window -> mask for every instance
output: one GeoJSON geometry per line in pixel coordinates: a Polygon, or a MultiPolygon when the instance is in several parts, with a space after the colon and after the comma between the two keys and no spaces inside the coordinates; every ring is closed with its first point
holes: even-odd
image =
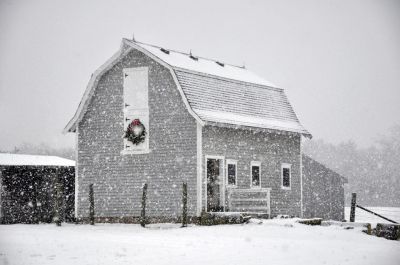
{"type": "Polygon", "coordinates": [[[138,143],[134,143],[126,138],[123,139],[123,154],[132,154],[149,153],[149,118],[148,95],[148,67],[139,67],[137,68],[123,68],[123,95],[124,103],[123,107],[124,119],[124,133],[130,125],[131,126],[138,129],[138,132],[144,131],[143,135],[144,135],[143,139],[138,143]]]}
{"type": "Polygon", "coordinates": [[[251,187],[261,187],[260,177],[261,175],[261,163],[257,161],[252,161],[251,164],[251,187]]]}
{"type": "Polygon", "coordinates": [[[291,187],[291,165],[289,164],[284,163],[281,167],[282,185],[282,189],[290,189],[291,187]]]}
{"type": "Polygon", "coordinates": [[[234,160],[227,160],[227,185],[230,186],[236,186],[237,184],[237,162],[234,160]]]}

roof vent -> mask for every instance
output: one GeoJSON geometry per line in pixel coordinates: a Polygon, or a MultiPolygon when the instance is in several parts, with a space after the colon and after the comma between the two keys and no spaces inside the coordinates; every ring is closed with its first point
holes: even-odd
{"type": "Polygon", "coordinates": [[[194,60],[197,61],[198,61],[198,57],[193,56],[190,50],[190,54],[189,57],[194,60]]]}
{"type": "Polygon", "coordinates": [[[170,54],[170,51],[163,48],[160,48],[160,50],[166,54],[170,54]]]}
{"type": "Polygon", "coordinates": [[[221,62],[217,61],[215,62],[222,67],[224,67],[225,64],[221,62]]]}

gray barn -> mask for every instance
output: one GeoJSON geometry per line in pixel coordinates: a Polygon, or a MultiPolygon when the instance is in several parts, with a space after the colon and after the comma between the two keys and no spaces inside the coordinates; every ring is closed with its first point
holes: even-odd
{"type": "Polygon", "coordinates": [[[148,215],[155,220],[174,220],[181,215],[182,183],[188,182],[188,210],[191,217],[200,216],[202,211],[233,211],[262,212],[274,216],[282,214],[297,216],[302,216],[302,164],[301,137],[311,137],[309,132],[301,125],[286,96],[284,90],[255,75],[245,68],[225,64],[221,62],[134,41],[123,39],[120,50],[93,74],[76,113],[63,131],[75,133],[77,138],[76,193],[76,214],[78,218],[86,218],[89,214],[88,187],[94,183],[95,209],[97,219],[108,221],[134,221],[140,214],[141,193],[143,184],[148,183],[148,215]]]}

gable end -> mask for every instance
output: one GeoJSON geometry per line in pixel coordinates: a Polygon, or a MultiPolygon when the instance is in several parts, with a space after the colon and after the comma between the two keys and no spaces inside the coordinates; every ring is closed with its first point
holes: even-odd
{"type": "Polygon", "coordinates": [[[188,112],[192,115],[199,124],[203,126],[204,122],[199,118],[197,114],[193,112],[181,87],[176,76],[175,72],[171,66],[141,47],[125,39],[122,40],[121,46],[118,52],[117,52],[99,68],[93,73],[88,84],[81,101],[75,114],[66,126],[63,131],[63,133],[76,132],[77,126],[82,119],[85,113],[99,81],[104,74],[124,58],[127,54],[133,50],[137,50],[141,52],[147,56],[163,66],[168,69],[180,94],[188,112]]]}

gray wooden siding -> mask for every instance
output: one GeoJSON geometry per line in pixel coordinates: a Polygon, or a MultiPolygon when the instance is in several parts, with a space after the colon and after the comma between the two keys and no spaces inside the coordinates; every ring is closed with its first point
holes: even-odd
{"type": "MultiPolygon", "coordinates": [[[[203,161],[205,161],[205,156],[210,155],[223,156],[227,159],[232,159],[237,160],[237,188],[241,188],[246,189],[250,188],[250,165],[251,161],[261,161],[261,188],[271,188],[271,216],[275,216],[279,214],[286,214],[296,216],[300,216],[301,209],[300,200],[301,200],[300,177],[300,134],[279,134],[264,132],[257,132],[249,130],[226,128],[211,126],[205,126],[203,129],[203,161]],[[281,163],[291,163],[291,190],[285,190],[281,189],[281,163]]],[[[205,180],[207,171],[203,170],[203,199],[202,204],[205,208],[206,189],[205,180]]]]}
{"type": "Polygon", "coordinates": [[[340,175],[314,160],[308,157],[303,155],[303,203],[304,217],[307,218],[316,217],[341,221],[344,220],[344,180],[340,175]]]}
{"type": "Polygon", "coordinates": [[[155,217],[159,216],[175,218],[181,215],[182,181],[188,181],[188,207],[189,215],[196,215],[196,122],[186,109],[170,73],[167,69],[137,51],[132,51],[102,77],[95,91],[87,111],[79,124],[78,153],[77,163],[78,181],[78,217],[87,217],[89,208],[88,199],[88,185],[94,182],[95,210],[96,216],[103,217],[123,217],[140,215],[141,190],[143,183],[148,182],[148,215],[155,217]],[[123,148],[123,87],[122,72],[123,68],[149,66],[149,101],[150,125],[147,129],[150,137],[150,153],[138,155],[120,155],[123,148]]]}

